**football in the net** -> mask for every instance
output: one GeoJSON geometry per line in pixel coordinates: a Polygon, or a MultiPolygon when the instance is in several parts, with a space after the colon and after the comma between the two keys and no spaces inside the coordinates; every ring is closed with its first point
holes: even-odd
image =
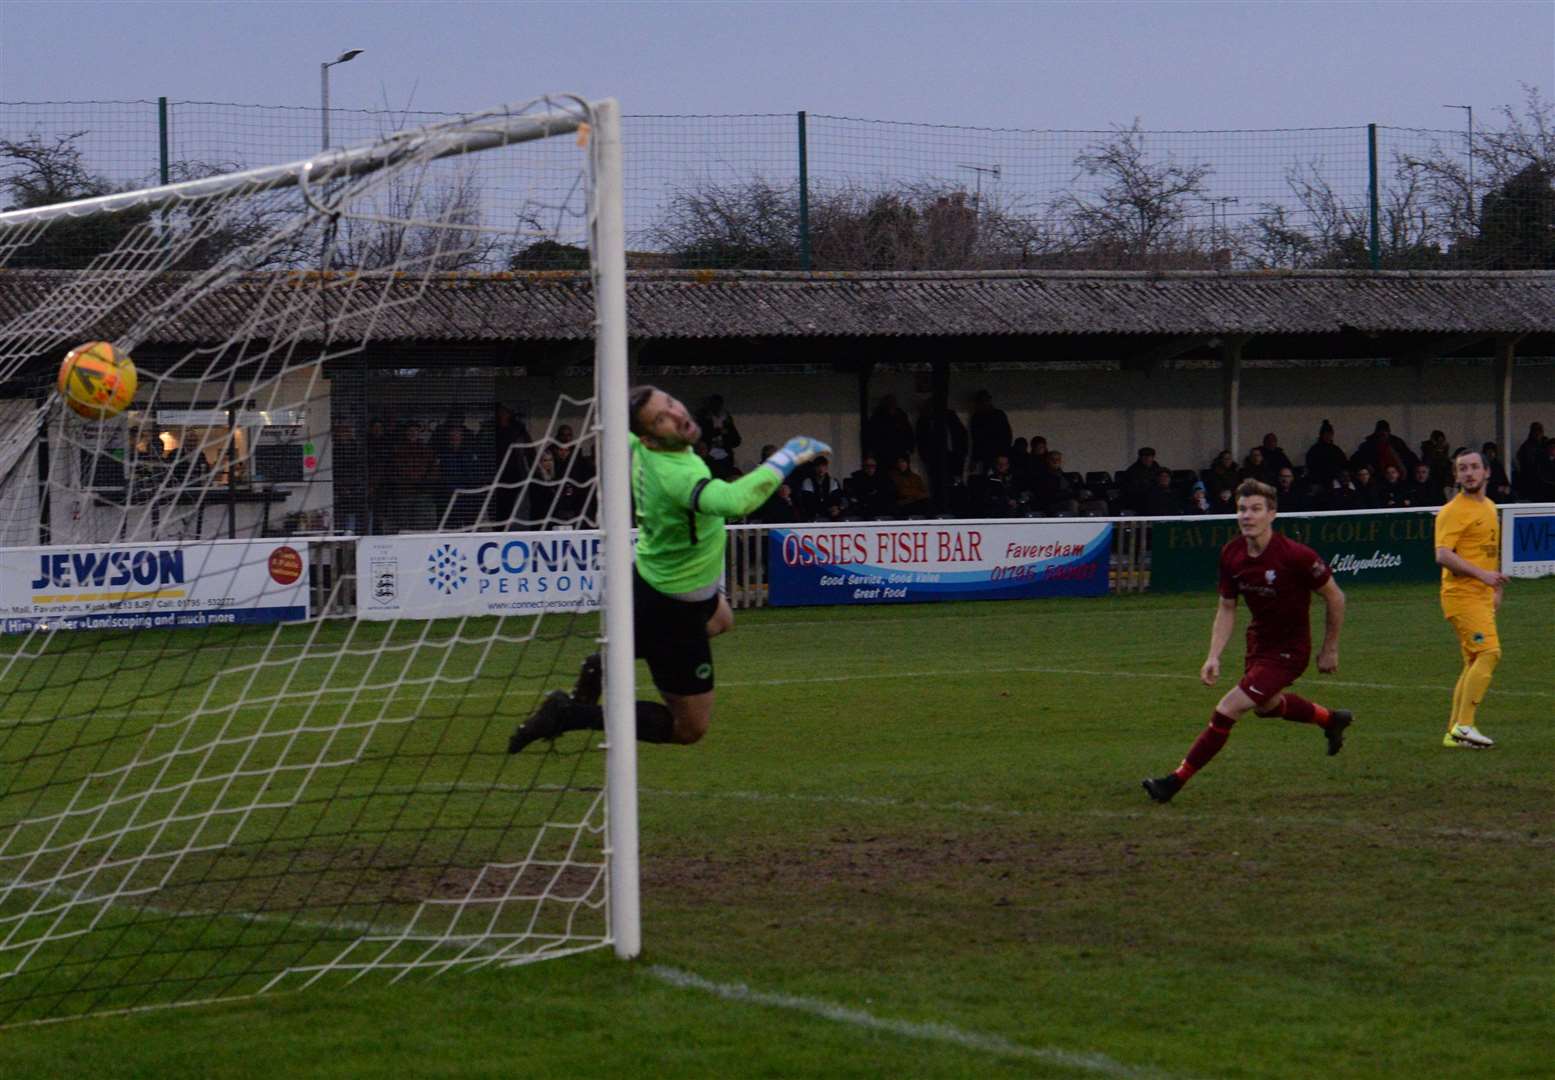
{"type": "Polygon", "coordinates": [[[72,410],[88,420],[104,420],[119,414],[131,403],[138,385],[137,373],[131,358],[107,342],[89,342],[71,350],[61,364],[57,383],[59,392],[72,410]]]}

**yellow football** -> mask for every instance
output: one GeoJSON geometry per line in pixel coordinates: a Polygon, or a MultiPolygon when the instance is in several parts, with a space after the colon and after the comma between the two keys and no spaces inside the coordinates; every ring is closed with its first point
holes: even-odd
{"type": "Polygon", "coordinates": [[[108,419],[122,412],[132,401],[138,385],[137,373],[131,357],[118,351],[111,343],[98,341],[85,344],[70,351],[62,362],[58,377],[58,390],[72,410],[88,420],[108,419]]]}

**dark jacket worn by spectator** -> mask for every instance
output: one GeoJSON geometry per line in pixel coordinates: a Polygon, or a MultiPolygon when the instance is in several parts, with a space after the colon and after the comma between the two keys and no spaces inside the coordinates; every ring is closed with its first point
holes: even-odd
{"type": "Polygon", "coordinates": [[[1122,485],[1122,495],[1125,506],[1140,512],[1144,512],[1145,497],[1155,484],[1155,475],[1160,467],[1157,463],[1155,448],[1148,446],[1138,448],[1136,460],[1123,470],[1122,485]]]}
{"type": "Polygon", "coordinates": [[[1184,505],[1172,488],[1170,471],[1164,468],[1158,468],[1154,475],[1152,484],[1143,495],[1140,511],[1145,516],[1176,516],[1184,513],[1184,505]]]}
{"type": "Polygon", "coordinates": [[[874,455],[866,455],[859,469],[852,473],[845,482],[844,490],[848,500],[848,513],[849,517],[866,518],[892,513],[895,501],[895,488],[880,471],[874,455]]]}
{"type": "Polygon", "coordinates": [[[969,423],[972,464],[975,471],[985,472],[992,468],[995,458],[1000,454],[1007,453],[1013,441],[1012,429],[1007,416],[1003,411],[994,407],[991,396],[987,390],[979,390],[975,396],[973,409],[969,423]]]}
{"type": "Polygon", "coordinates": [[[1539,477],[1545,455],[1545,433],[1543,423],[1535,422],[1530,425],[1528,438],[1519,447],[1516,453],[1512,478],[1514,486],[1522,498],[1529,501],[1535,501],[1532,493],[1539,488],[1539,477]]]}
{"type": "Polygon", "coordinates": [[[900,456],[911,457],[915,444],[913,424],[905,412],[900,408],[894,395],[885,395],[867,422],[864,431],[865,452],[874,455],[879,462],[886,463],[893,462],[900,456]]]}
{"type": "Polygon", "coordinates": [[[1348,455],[1334,442],[1334,428],[1326,418],[1320,426],[1318,439],[1307,451],[1305,457],[1306,469],[1305,480],[1312,487],[1328,490],[1348,466],[1348,455]]]}
{"type": "Polygon", "coordinates": [[[708,398],[695,418],[702,431],[702,438],[706,445],[706,460],[714,478],[725,479],[738,475],[738,468],[734,452],[741,444],[742,438],[731,415],[726,410],[722,395],[714,394],[708,398]]]}
{"type": "Polygon", "coordinates": [[[808,474],[800,482],[797,502],[801,513],[807,520],[839,520],[848,505],[842,482],[829,473],[829,458],[819,457],[812,464],[808,474]]]}

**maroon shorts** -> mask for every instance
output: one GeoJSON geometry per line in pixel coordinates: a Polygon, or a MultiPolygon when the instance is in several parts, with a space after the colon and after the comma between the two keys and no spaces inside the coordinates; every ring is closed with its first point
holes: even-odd
{"type": "Polygon", "coordinates": [[[1244,675],[1237,685],[1260,707],[1278,695],[1302,675],[1307,665],[1307,657],[1301,656],[1299,665],[1292,660],[1274,657],[1249,658],[1244,675]]]}

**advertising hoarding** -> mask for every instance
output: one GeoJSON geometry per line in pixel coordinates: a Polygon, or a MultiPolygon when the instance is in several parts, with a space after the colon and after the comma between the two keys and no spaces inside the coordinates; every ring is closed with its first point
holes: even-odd
{"type": "Polygon", "coordinates": [[[105,629],[172,628],[301,620],[309,615],[309,546],[304,540],[253,540],[34,547],[0,549],[0,615],[5,633],[25,633],[37,629],[105,629]]]}
{"type": "Polygon", "coordinates": [[[1067,520],[1050,520],[853,523],[840,527],[773,527],[768,538],[768,603],[774,606],[903,603],[943,600],[1002,599],[1054,596],[1098,596],[1107,593],[1112,529],[1111,523],[1067,520]]]}

